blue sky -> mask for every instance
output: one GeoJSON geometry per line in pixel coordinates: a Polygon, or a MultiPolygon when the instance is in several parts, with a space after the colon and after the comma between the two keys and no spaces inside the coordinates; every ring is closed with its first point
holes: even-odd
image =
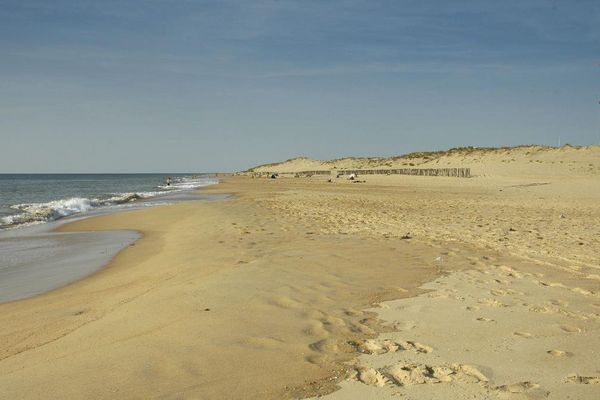
{"type": "Polygon", "coordinates": [[[432,1],[324,0],[116,1],[58,0],[54,1],[0,0],[0,172],[135,172],[241,170],[256,164],[303,155],[321,159],[349,156],[395,155],[418,150],[435,150],[458,146],[498,146],[534,143],[557,145],[558,140],[578,145],[600,142],[600,1],[432,1]]]}

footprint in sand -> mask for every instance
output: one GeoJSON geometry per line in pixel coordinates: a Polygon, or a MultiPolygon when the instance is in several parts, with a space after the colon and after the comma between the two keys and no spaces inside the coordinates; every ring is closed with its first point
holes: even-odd
{"type": "Polygon", "coordinates": [[[566,377],[566,383],[587,384],[600,384],[600,376],[583,376],[576,374],[572,374],[566,377]]]}
{"type": "Polygon", "coordinates": [[[535,383],[530,382],[526,381],[528,382],[520,382],[512,384],[498,386],[498,387],[495,388],[501,391],[512,393],[522,393],[527,391],[531,389],[536,389],[540,387],[540,385],[535,383]]]}
{"type": "Polygon", "coordinates": [[[582,329],[578,327],[570,325],[561,325],[560,328],[562,330],[569,333],[578,333],[582,332],[582,329]]]}
{"type": "MultiPolygon", "coordinates": [[[[472,365],[462,364],[451,364],[451,368],[457,375],[461,374],[469,378],[469,380],[473,379],[477,382],[487,383],[489,380],[486,375],[485,375],[476,367],[472,365]]],[[[463,378],[459,380],[468,380],[463,378]]]]}
{"type": "Polygon", "coordinates": [[[356,341],[348,342],[348,344],[354,347],[359,352],[367,354],[382,354],[400,351],[412,350],[418,353],[430,353],[434,350],[432,347],[413,341],[395,341],[388,339],[380,340],[372,339],[368,339],[363,341],[356,341]]]}
{"type": "Polygon", "coordinates": [[[502,265],[498,267],[500,268],[499,269],[506,274],[506,276],[514,278],[520,279],[524,277],[524,275],[518,272],[512,268],[507,266],[502,265]]]}
{"type": "Polygon", "coordinates": [[[588,279],[599,280],[600,282],[600,275],[596,274],[589,274],[585,277],[588,279]]]}
{"type": "Polygon", "coordinates": [[[513,335],[524,338],[531,338],[532,336],[532,334],[528,332],[524,332],[518,331],[516,332],[514,332],[513,335]]]}
{"type": "Polygon", "coordinates": [[[330,333],[328,332],[320,321],[312,321],[308,327],[306,327],[304,332],[308,335],[313,336],[322,337],[326,337],[330,335],[330,333]]]}
{"type": "Polygon", "coordinates": [[[381,387],[385,386],[388,381],[389,380],[385,377],[378,371],[372,368],[367,368],[359,371],[356,378],[361,382],[367,385],[372,386],[381,387]]]}
{"type": "Polygon", "coordinates": [[[396,330],[399,331],[403,331],[410,330],[416,327],[416,323],[413,321],[398,321],[394,323],[393,323],[392,327],[396,330]]]}
{"type": "Polygon", "coordinates": [[[450,297],[446,294],[441,293],[437,292],[432,293],[428,294],[425,296],[432,299],[439,299],[437,298],[443,299],[448,298],[450,297]]]}
{"type": "Polygon", "coordinates": [[[356,351],[366,354],[384,354],[390,352],[395,352],[399,350],[406,350],[397,343],[391,340],[387,339],[380,341],[373,339],[368,339],[366,340],[357,342],[353,341],[347,343],[351,346],[356,349],[356,351]]]}
{"type": "Polygon", "coordinates": [[[556,287],[565,288],[567,287],[563,284],[558,282],[551,282],[539,281],[535,281],[540,285],[546,287],[556,287]]]}
{"type": "Polygon", "coordinates": [[[477,257],[467,257],[467,260],[468,258],[470,264],[474,266],[484,267],[487,265],[477,257]]]}
{"type": "Polygon", "coordinates": [[[405,386],[425,384],[436,384],[444,382],[458,381],[476,383],[488,383],[488,378],[475,367],[470,365],[457,364],[433,366],[417,363],[412,364],[398,364],[381,368],[380,370],[368,369],[359,372],[359,380],[364,383],[375,386],[384,386],[387,382],[400,386],[405,386]]]}
{"type": "Polygon", "coordinates": [[[431,353],[433,350],[433,348],[429,346],[421,344],[421,343],[410,341],[405,342],[407,343],[399,342],[400,345],[406,349],[411,348],[411,347],[415,350],[420,353],[431,353]]]}
{"type": "Polygon", "coordinates": [[[552,308],[544,306],[536,305],[529,305],[527,309],[531,312],[533,312],[545,314],[552,314],[556,313],[556,310],[552,308]]]}
{"type": "Polygon", "coordinates": [[[281,308],[288,309],[297,309],[301,308],[302,304],[295,300],[287,296],[275,296],[268,300],[270,304],[281,308]]]}
{"type": "Polygon", "coordinates": [[[427,365],[412,364],[406,365],[398,364],[398,365],[387,367],[385,370],[386,375],[389,376],[393,383],[399,386],[405,386],[417,384],[438,383],[442,381],[440,378],[442,378],[446,381],[451,380],[447,377],[453,372],[451,370],[447,371],[439,371],[427,365]]]}
{"type": "Polygon", "coordinates": [[[549,395],[549,392],[541,388],[539,384],[533,382],[525,381],[526,382],[521,382],[494,387],[495,392],[496,391],[513,394],[524,394],[528,398],[538,399],[545,398],[549,395]]]}
{"type": "Polygon", "coordinates": [[[354,351],[354,348],[348,343],[342,341],[331,339],[324,339],[313,343],[309,345],[309,348],[320,353],[350,353],[354,351]]]}
{"type": "Polygon", "coordinates": [[[267,349],[280,349],[285,342],[281,339],[272,337],[254,337],[247,340],[246,344],[253,347],[267,349]]]}
{"type": "Polygon", "coordinates": [[[478,321],[483,322],[493,322],[495,323],[496,321],[492,319],[484,317],[480,317],[475,319],[478,321]]]}
{"type": "Polygon", "coordinates": [[[356,323],[351,323],[349,326],[350,331],[356,333],[367,335],[375,335],[375,330],[364,324],[359,322],[354,322],[356,323]]]}
{"type": "Polygon", "coordinates": [[[489,306],[498,307],[507,307],[507,305],[494,299],[486,298],[482,299],[480,299],[479,298],[478,303],[489,306]]]}
{"type": "Polygon", "coordinates": [[[576,288],[572,288],[571,291],[586,296],[592,296],[599,297],[599,293],[594,292],[578,287],[574,287],[576,288]]]}
{"type": "Polygon", "coordinates": [[[570,357],[574,354],[572,353],[561,350],[555,349],[554,349],[546,351],[548,352],[546,353],[555,357],[570,357]]]}
{"type": "Polygon", "coordinates": [[[567,301],[562,300],[558,299],[551,299],[550,302],[553,305],[557,306],[561,306],[565,307],[569,305],[569,302],[567,301]]]}

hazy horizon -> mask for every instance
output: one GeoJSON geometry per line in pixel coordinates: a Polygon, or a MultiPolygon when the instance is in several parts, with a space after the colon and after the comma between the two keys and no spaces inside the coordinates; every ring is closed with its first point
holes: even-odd
{"type": "Polygon", "coordinates": [[[585,145],[600,144],[600,3],[592,1],[573,2],[536,0],[495,2],[389,1],[343,0],[321,1],[274,0],[268,1],[75,1],[6,0],[0,10],[0,173],[126,173],[172,171],[235,171],[299,156],[321,159],[398,155],[415,151],[432,151],[464,146],[488,147],[536,144],[556,146],[560,144],[585,145]]]}

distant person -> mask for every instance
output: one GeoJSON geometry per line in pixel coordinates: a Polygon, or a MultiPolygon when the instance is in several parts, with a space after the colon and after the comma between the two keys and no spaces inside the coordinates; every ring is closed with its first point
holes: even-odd
{"type": "Polygon", "coordinates": [[[167,177],[166,182],[167,186],[170,186],[171,184],[171,177],[167,177]]]}

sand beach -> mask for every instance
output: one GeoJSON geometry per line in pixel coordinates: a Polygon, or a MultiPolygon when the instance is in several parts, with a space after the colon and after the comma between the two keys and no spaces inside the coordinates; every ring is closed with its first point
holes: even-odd
{"type": "Polygon", "coordinates": [[[231,194],[228,198],[211,202],[193,201],[93,217],[61,226],[60,232],[137,231],[142,237],[115,256],[106,267],[77,282],[31,298],[0,304],[0,399],[86,398],[91,399],[286,399],[307,398],[344,399],[597,399],[600,389],[600,147],[526,147],[498,149],[467,149],[386,159],[292,160],[222,178],[221,184],[201,189],[206,194],[231,194]],[[302,171],[381,168],[453,168],[470,168],[472,178],[393,175],[364,175],[353,181],[337,174],[303,177],[302,171]],[[280,179],[257,178],[258,173],[280,172],[280,179]]]}

